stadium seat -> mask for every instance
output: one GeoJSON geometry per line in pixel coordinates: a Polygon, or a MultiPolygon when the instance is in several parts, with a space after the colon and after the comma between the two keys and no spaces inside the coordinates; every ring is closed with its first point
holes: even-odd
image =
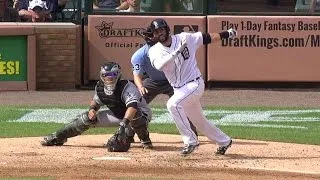
{"type": "Polygon", "coordinates": [[[7,0],[0,0],[0,20],[1,22],[4,16],[4,13],[7,6],[7,2],[8,4],[7,0]]]}
{"type": "MultiPolygon", "coordinates": [[[[54,21],[65,22],[75,22],[77,17],[78,9],[78,1],[76,0],[67,0],[61,1],[59,0],[57,12],[56,10],[55,14],[54,21]]],[[[84,4],[82,0],[81,2],[82,6],[84,4]]]]}
{"type": "Polygon", "coordinates": [[[141,0],[140,5],[142,13],[143,12],[149,12],[150,10],[151,5],[152,1],[153,0],[141,0]]]}
{"type": "MultiPolygon", "coordinates": [[[[295,12],[308,12],[310,8],[310,6],[311,0],[298,0],[296,1],[295,12]]],[[[315,9],[315,12],[320,12],[320,4],[318,1],[315,9]]]]}

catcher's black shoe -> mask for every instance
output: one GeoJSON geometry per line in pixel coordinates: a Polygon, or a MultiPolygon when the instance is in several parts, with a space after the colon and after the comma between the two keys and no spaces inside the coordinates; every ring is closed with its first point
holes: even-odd
{"type": "Polygon", "coordinates": [[[183,155],[184,156],[191,153],[198,148],[199,144],[195,145],[186,145],[182,150],[180,153],[180,155],[183,155]]]}
{"type": "Polygon", "coordinates": [[[153,147],[152,143],[150,139],[146,140],[141,140],[141,144],[144,149],[152,149],[153,147]]]}
{"type": "Polygon", "coordinates": [[[231,147],[232,143],[232,140],[230,140],[229,144],[226,146],[220,146],[220,147],[216,149],[218,150],[214,153],[217,155],[224,155],[228,148],[231,147]]]}
{"type": "Polygon", "coordinates": [[[57,138],[55,133],[49,135],[45,137],[44,138],[41,142],[40,140],[40,142],[42,146],[62,146],[66,141],[67,143],[67,139],[59,140],[57,139],[59,138],[57,138]]]}
{"type": "Polygon", "coordinates": [[[135,143],[134,136],[128,136],[128,141],[129,139],[130,143],[135,143]]]}

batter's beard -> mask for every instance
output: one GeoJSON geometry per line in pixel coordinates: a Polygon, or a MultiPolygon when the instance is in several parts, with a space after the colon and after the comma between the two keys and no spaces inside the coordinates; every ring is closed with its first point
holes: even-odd
{"type": "Polygon", "coordinates": [[[161,43],[164,43],[168,41],[169,37],[169,34],[167,33],[164,39],[165,40],[163,40],[159,38],[158,37],[158,41],[161,43]]]}

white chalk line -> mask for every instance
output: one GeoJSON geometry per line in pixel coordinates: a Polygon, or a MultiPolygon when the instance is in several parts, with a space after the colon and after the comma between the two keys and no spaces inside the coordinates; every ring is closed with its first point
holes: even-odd
{"type": "MultiPolygon", "coordinates": [[[[263,124],[263,122],[316,122],[320,121],[320,118],[314,117],[280,117],[276,115],[290,115],[290,116],[303,114],[308,113],[320,113],[320,109],[310,109],[308,110],[289,110],[257,111],[219,110],[204,110],[204,114],[209,118],[210,121],[217,125],[232,126],[264,127],[273,128],[286,128],[307,129],[303,126],[294,126],[274,124],[263,124]],[[223,116],[219,119],[215,118],[218,116],[223,116]],[[216,119],[211,119],[210,116],[212,116],[216,119]],[[259,122],[260,124],[256,124],[259,122]]],[[[54,108],[52,109],[30,109],[31,112],[26,114],[20,118],[16,120],[12,120],[11,122],[45,122],[64,123],[68,123],[78,115],[88,110],[86,109],[64,109],[54,108]]],[[[166,109],[156,108],[152,108],[153,114],[153,118],[151,123],[166,124],[173,124],[174,122],[166,109]]]]}
{"type": "Polygon", "coordinates": [[[103,156],[101,157],[94,157],[91,159],[96,160],[131,160],[131,158],[129,157],[123,157],[109,156],[103,156]]]}
{"type": "Polygon", "coordinates": [[[271,168],[263,168],[259,167],[243,166],[232,166],[228,165],[228,168],[245,169],[245,170],[249,169],[253,170],[266,171],[278,172],[289,173],[296,173],[303,174],[316,175],[320,175],[320,172],[308,171],[291,170],[286,170],[271,168]]]}

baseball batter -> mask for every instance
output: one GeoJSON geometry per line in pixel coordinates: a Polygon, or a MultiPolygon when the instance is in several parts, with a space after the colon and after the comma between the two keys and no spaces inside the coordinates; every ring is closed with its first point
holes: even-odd
{"type": "Polygon", "coordinates": [[[125,142],[128,141],[126,129],[128,129],[130,124],[135,133],[137,133],[143,147],[148,149],[153,147],[150,139],[148,129],[147,131],[148,123],[151,118],[151,110],[144,99],[139,92],[135,85],[130,81],[121,79],[121,69],[120,65],[114,62],[109,62],[101,65],[100,78],[95,88],[95,93],[90,105],[89,111],[82,114],[61,129],[45,137],[41,144],[44,146],[59,146],[64,144],[67,140],[67,138],[73,137],[81,134],[92,126],[100,127],[120,125],[118,132],[116,132],[117,138],[111,138],[105,146],[112,151],[127,151],[130,146],[130,142],[125,142]],[[106,104],[107,109],[98,110],[106,104]],[[122,149],[121,142],[124,142],[125,149],[122,149]],[[120,142],[118,142],[118,137],[120,138],[120,142]]]}
{"type": "MultiPolygon", "coordinates": [[[[141,34],[146,42],[146,44],[135,52],[132,56],[131,61],[133,72],[134,82],[148,104],[159,94],[165,94],[170,97],[175,93],[171,85],[170,85],[163,72],[156,69],[152,66],[149,58],[148,53],[149,49],[156,43],[153,39],[153,35],[150,27],[147,27],[146,31],[141,34]],[[144,78],[143,76],[146,74],[148,77],[144,78]]],[[[197,135],[196,127],[189,121],[192,129],[195,133],[197,135]]]]}
{"type": "Polygon", "coordinates": [[[174,95],[167,101],[167,108],[175,121],[177,127],[182,136],[185,146],[180,153],[182,155],[186,155],[191,153],[200,145],[197,137],[190,127],[188,119],[206,136],[211,140],[217,143],[219,146],[215,154],[223,155],[232,143],[232,139],[223,132],[212,123],[208,121],[202,111],[200,100],[203,94],[205,86],[199,68],[197,67],[196,52],[201,45],[219,41],[228,38],[234,38],[237,32],[233,29],[219,33],[203,33],[199,32],[193,33],[182,33],[170,36],[169,34],[170,29],[166,21],[162,19],[156,19],[151,22],[151,27],[155,38],[157,39],[158,43],[151,47],[149,51],[149,55],[151,63],[156,69],[163,71],[170,84],[174,89],[174,95]]]}

